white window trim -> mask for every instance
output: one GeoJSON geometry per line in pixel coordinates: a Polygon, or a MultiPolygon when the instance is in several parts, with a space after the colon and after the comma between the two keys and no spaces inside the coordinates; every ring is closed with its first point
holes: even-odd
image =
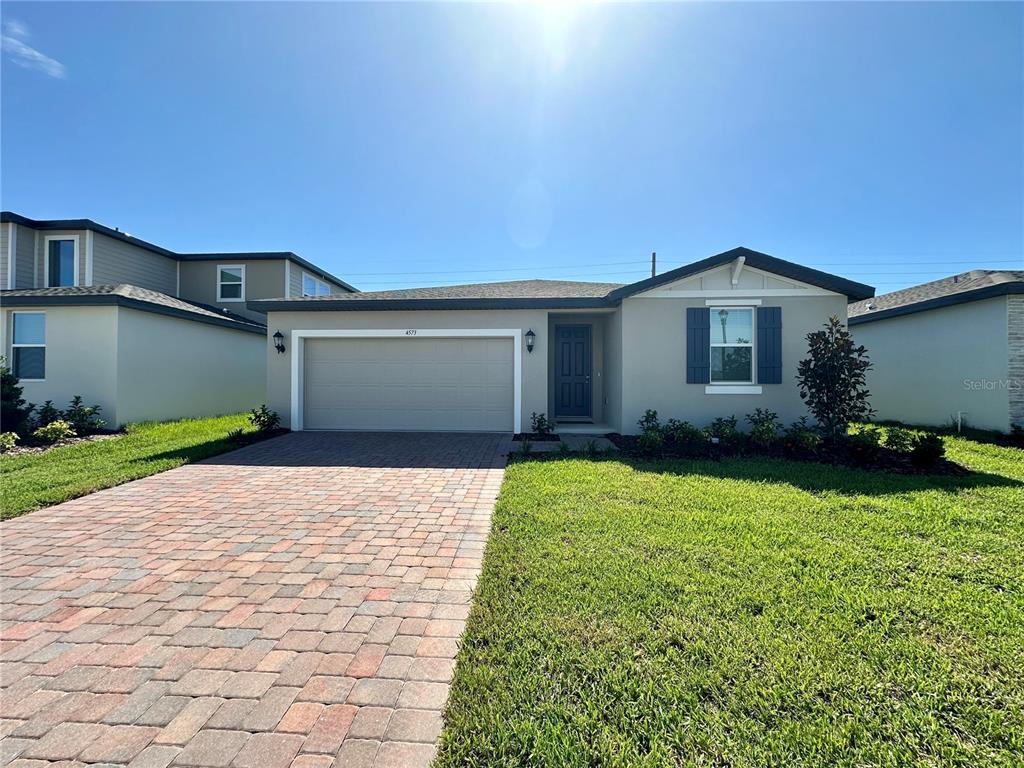
{"type": "MultiPolygon", "coordinates": [[[[218,264],[216,273],[217,287],[217,301],[224,303],[232,302],[236,303],[245,301],[245,282],[246,266],[243,264],[218,264]],[[241,271],[241,295],[237,298],[226,298],[222,296],[221,289],[223,284],[221,281],[221,269],[237,269],[241,271]]],[[[227,283],[233,285],[236,283],[227,283]]]]}
{"type": "MultiPolygon", "coordinates": [[[[748,344],[715,342],[713,333],[714,323],[712,319],[712,328],[710,349],[730,347],[751,348],[751,378],[744,381],[732,381],[712,382],[710,387],[727,387],[731,388],[740,387],[750,387],[755,384],[756,370],[756,356],[755,343],[757,335],[756,328],[756,310],[752,307],[747,305],[739,306],[720,303],[709,307],[709,311],[712,318],[716,317],[716,310],[724,309],[728,310],[749,309],[751,313],[751,340],[748,344]]],[[[717,394],[717,392],[708,392],[706,387],[705,394],[717,394]]],[[[743,394],[758,394],[761,392],[747,392],[743,394]]]]}
{"type": "Polygon", "coordinates": [[[294,431],[303,430],[303,400],[304,382],[301,377],[304,370],[304,341],[309,338],[405,338],[410,339],[433,338],[510,338],[513,342],[513,380],[514,386],[513,409],[513,429],[516,434],[522,432],[522,329],[415,329],[306,330],[291,330],[291,359],[290,428],[294,431]]]}
{"type": "Polygon", "coordinates": [[[13,371],[14,363],[14,350],[17,348],[42,348],[44,351],[44,377],[38,379],[18,378],[24,382],[42,382],[46,381],[45,375],[46,367],[46,346],[45,311],[11,311],[11,357],[10,362],[13,371]],[[15,343],[15,337],[16,315],[28,315],[29,314],[44,315],[44,342],[40,344],[15,343]]]}
{"type": "Polygon", "coordinates": [[[49,245],[51,241],[58,241],[71,240],[74,242],[73,265],[73,285],[76,286],[80,285],[79,276],[79,235],[48,235],[44,237],[43,264],[44,268],[43,273],[43,288],[49,287],[49,245]]]}
{"type": "Polygon", "coordinates": [[[303,271],[302,276],[303,278],[301,290],[303,297],[315,297],[325,295],[320,293],[308,294],[305,292],[304,283],[306,277],[308,277],[314,281],[318,289],[321,284],[327,288],[327,296],[331,295],[331,287],[329,282],[318,277],[310,273],[303,271]]]}
{"type": "Polygon", "coordinates": [[[715,385],[705,385],[705,394],[712,395],[758,395],[762,394],[762,387],[759,385],[749,385],[715,384],[715,385]]]}

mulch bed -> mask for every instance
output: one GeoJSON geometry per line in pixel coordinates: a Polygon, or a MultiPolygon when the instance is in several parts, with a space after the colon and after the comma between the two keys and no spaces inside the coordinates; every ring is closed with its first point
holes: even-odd
{"type": "Polygon", "coordinates": [[[962,476],[971,474],[970,470],[948,459],[944,458],[927,467],[915,466],[908,453],[898,452],[882,446],[876,460],[869,463],[861,460],[846,449],[839,447],[823,447],[811,456],[788,453],[782,450],[762,450],[748,445],[739,450],[726,448],[716,445],[709,445],[707,452],[700,455],[673,451],[672,446],[667,446],[660,456],[650,456],[639,450],[638,436],[610,433],[605,436],[619,449],[620,455],[646,459],[660,459],[720,460],[724,458],[741,458],[745,456],[765,457],[843,466],[870,471],[877,471],[898,474],[917,474],[962,476]]]}
{"type": "Polygon", "coordinates": [[[118,432],[102,433],[64,439],[50,444],[33,443],[29,437],[25,443],[18,443],[11,449],[1,455],[12,456],[43,453],[54,448],[86,442],[93,442],[117,438],[124,433],[118,432]]]}
{"type": "Polygon", "coordinates": [[[513,442],[521,442],[525,441],[534,442],[558,442],[560,439],[560,435],[553,433],[544,434],[532,433],[518,433],[513,436],[513,442]]]}

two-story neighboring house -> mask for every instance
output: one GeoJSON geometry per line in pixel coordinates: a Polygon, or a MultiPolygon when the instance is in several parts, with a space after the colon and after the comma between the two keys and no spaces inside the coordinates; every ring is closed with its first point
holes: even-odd
{"type": "Polygon", "coordinates": [[[35,220],[4,211],[0,216],[0,330],[5,358],[21,381],[26,399],[38,404],[50,399],[61,408],[76,394],[103,407],[103,416],[111,427],[140,420],[158,420],[236,412],[264,401],[268,336],[263,313],[247,308],[247,301],[280,297],[327,296],[356,291],[351,286],[291,252],[255,253],[177,253],[87,219],[35,220]]]}

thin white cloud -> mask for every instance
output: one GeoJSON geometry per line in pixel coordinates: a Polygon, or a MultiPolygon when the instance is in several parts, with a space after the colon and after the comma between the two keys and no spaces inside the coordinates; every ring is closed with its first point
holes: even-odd
{"type": "Polygon", "coordinates": [[[24,39],[30,36],[28,28],[21,22],[14,20],[7,20],[3,26],[3,33],[0,39],[2,50],[9,60],[15,64],[22,67],[35,70],[54,78],[63,79],[67,72],[66,67],[60,62],[46,55],[27,44],[24,39]]]}

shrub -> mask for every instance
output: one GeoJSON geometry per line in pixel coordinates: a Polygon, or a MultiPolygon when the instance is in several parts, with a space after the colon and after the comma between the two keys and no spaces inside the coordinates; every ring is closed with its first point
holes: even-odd
{"type": "Polygon", "coordinates": [[[239,428],[231,430],[227,434],[227,439],[231,442],[235,443],[239,443],[243,442],[245,437],[245,433],[244,428],[239,427],[239,428]]]}
{"type": "Polygon", "coordinates": [[[572,453],[572,448],[566,442],[559,441],[557,448],[557,450],[560,456],[565,457],[572,453]]]}
{"type": "Polygon", "coordinates": [[[518,451],[519,455],[526,456],[532,453],[533,444],[529,441],[525,440],[520,443],[518,451]]]}
{"type": "Polygon", "coordinates": [[[770,448],[776,444],[782,425],[778,420],[778,414],[767,409],[757,408],[753,414],[747,414],[746,419],[751,425],[750,439],[754,444],[764,448],[770,448]]]}
{"type": "Polygon", "coordinates": [[[259,432],[268,432],[277,429],[280,425],[280,418],[277,412],[267,408],[266,404],[262,404],[258,407],[251,410],[249,418],[250,423],[254,425],[259,432]]]}
{"type": "Polygon", "coordinates": [[[78,435],[85,435],[100,429],[107,423],[97,416],[102,409],[99,405],[85,406],[81,395],[75,395],[69,405],[68,409],[63,412],[62,416],[63,420],[70,424],[78,435]]]}
{"type": "Polygon", "coordinates": [[[782,436],[783,447],[786,452],[796,457],[808,457],[816,453],[822,442],[821,435],[809,425],[805,416],[792,423],[782,436]]]}
{"type": "Polygon", "coordinates": [[[852,335],[834,315],[825,325],[825,330],[813,332],[807,335],[809,357],[798,364],[797,380],[801,397],[828,437],[833,440],[845,434],[849,423],[868,419],[874,412],[869,405],[869,392],[866,387],[866,372],[872,367],[865,346],[855,346],[852,335]]]}
{"type": "Polygon", "coordinates": [[[933,466],[945,456],[945,445],[943,440],[939,435],[932,433],[924,433],[916,436],[911,453],[911,460],[916,466],[924,468],[933,466]]]}
{"type": "Polygon", "coordinates": [[[699,454],[707,451],[709,441],[703,431],[686,421],[670,419],[663,429],[666,443],[676,451],[687,454],[699,454]]]}
{"type": "Polygon", "coordinates": [[[18,435],[14,432],[2,432],[0,435],[0,453],[6,453],[13,449],[18,440],[18,435]]]}
{"type": "Polygon", "coordinates": [[[539,435],[547,435],[552,433],[554,425],[546,416],[544,413],[539,413],[533,412],[531,415],[531,433],[539,435]]]}
{"type": "Polygon", "coordinates": [[[658,412],[655,410],[647,409],[644,415],[637,423],[641,431],[641,432],[654,431],[660,431],[661,427],[658,417],[658,412]]]}
{"type": "Polygon", "coordinates": [[[661,430],[657,428],[649,428],[640,433],[638,440],[637,447],[641,454],[648,456],[657,456],[661,454],[664,448],[665,439],[661,430]]]}
{"type": "Polygon", "coordinates": [[[887,427],[884,443],[886,447],[894,451],[905,453],[910,452],[914,446],[915,442],[915,436],[913,432],[905,428],[899,427],[887,427]]]}
{"type": "Polygon", "coordinates": [[[72,427],[67,421],[61,420],[56,420],[45,426],[38,428],[33,432],[33,436],[40,441],[47,444],[51,444],[67,438],[75,437],[76,433],[72,427]]]}
{"type": "Polygon", "coordinates": [[[871,425],[866,425],[847,437],[848,446],[853,457],[859,462],[869,464],[876,462],[880,454],[881,440],[881,433],[879,429],[871,425]]]}
{"type": "Polygon", "coordinates": [[[5,358],[0,357],[0,423],[3,429],[23,434],[27,427],[27,421],[35,407],[27,403],[22,397],[23,388],[19,384],[19,380],[8,367],[5,358]]]}
{"type": "Polygon", "coordinates": [[[37,427],[45,426],[62,418],[63,415],[59,409],[55,407],[52,400],[46,400],[42,406],[37,409],[35,419],[35,423],[37,427]]]}
{"type": "Polygon", "coordinates": [[[743,437],[737,426],[738,422],[734,415],[727,417],[718,417],[703,431],[714,443],[715,439],[720,446],[730,448],[735,448],[741,445],[743,437]]]}

